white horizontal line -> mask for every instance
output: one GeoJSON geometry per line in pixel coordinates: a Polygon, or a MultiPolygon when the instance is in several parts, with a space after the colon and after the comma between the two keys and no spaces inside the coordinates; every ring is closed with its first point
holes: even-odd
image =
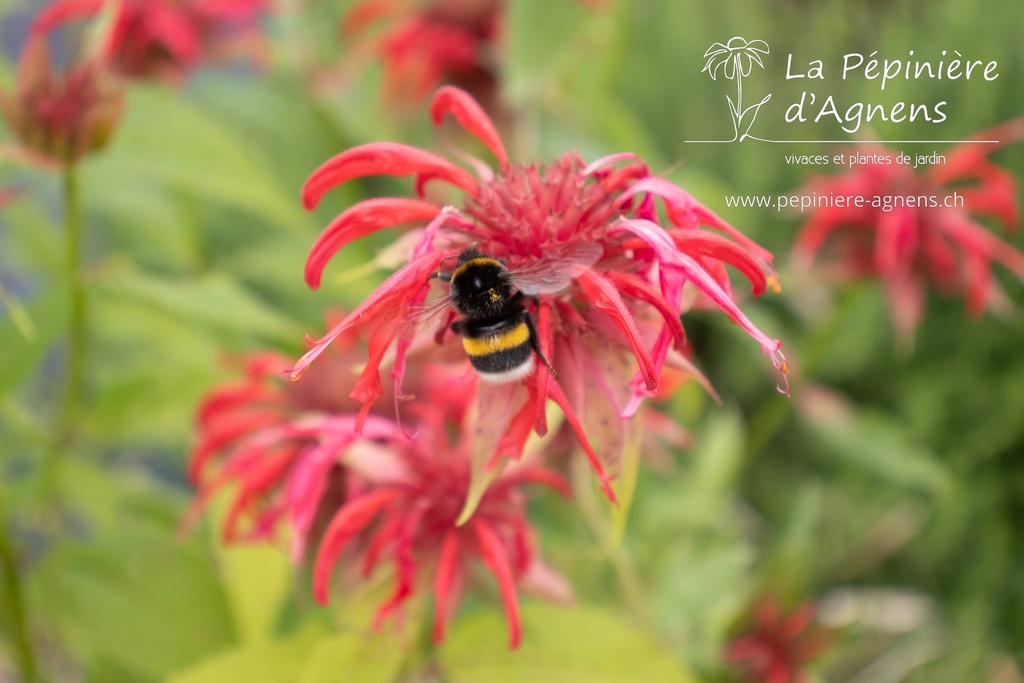
{"type": "MultiPolygon", "coordinates": [[[[999,140],[769,140],[757,138],[747,138],[752,140],[777,144],[899,144],[1000,144],[999,140]]],[[[738,141],[698,140],[685,140],[684,143],[701,144],[730,144],[738,141]]]]}

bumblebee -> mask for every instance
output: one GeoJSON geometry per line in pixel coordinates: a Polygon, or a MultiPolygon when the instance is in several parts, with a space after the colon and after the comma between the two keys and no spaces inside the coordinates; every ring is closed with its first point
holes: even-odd
{"type": "Polygon", "coordinates": [[[598,244],[587,242],[578,242],[570,246],[554,250],[534,263],[521,269],[511,270],[501,261],[470,247],[462,251],[452,272],[438,272],[433,276],[450,283],[449,294],[440,301],[440,307],[451,307],[460,317],[451,324],[451,330],[462,337],[463,348],[481,379],[494,383],[506,383],[525,379],[535,370],[537,356],[557,378],[556,372],[541,351],[532,317],[524,304],[525,299],[543,294],[554,294],[566,289],[579,269],[591,266],[599,259],[603,250],[598,244]]]}

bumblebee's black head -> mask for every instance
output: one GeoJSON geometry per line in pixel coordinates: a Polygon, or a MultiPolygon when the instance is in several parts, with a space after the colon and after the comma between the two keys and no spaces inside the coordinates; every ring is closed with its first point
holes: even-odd
{"type": "Polygon", "coordinates": [[[453,305],[458,313],[469,318],[483,318],[498,315],[502,312],[513,295],[513,287],[509,273],[502,263],[470,247],[460,254],[457,267],[452,274],[450,294],[453,305]]]}

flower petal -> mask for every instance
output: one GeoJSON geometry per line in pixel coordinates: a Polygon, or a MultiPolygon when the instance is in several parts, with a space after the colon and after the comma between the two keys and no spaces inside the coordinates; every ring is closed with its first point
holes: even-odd
{"type": "Polygon", "coordinates": [[[773,254],[762,247],[702,205],[688,193],[665,179],[652,176],[639,180],[628,188],[615,202],[620,205],[637,193],[647,192],[661,198],[665,203],[668,216],[678,227],[689,228],[704,225],[723,231],[755,257],[769,264],[774,258],[773,254]]]}
{"type": "Polygon", "coordinates": [[[632,316],[613,284],[602,275],[591,269],[586,269],[578,274],[577,279],[586,298],[599,310],[610,316],[627,340],[636,358],[648,389],[653,390],[657,387],[658,379],[654,365],[648,350],[644,345],[632,316]]]}
{"type": "Polygon", "coordinates": [[[262,428],[278,424],[281,419],[281,410],[276,408],[250,409],[242,411],[234,411],[218,420],[207,428],[191,454],[188,466],[188,476],[193,483],[200,481],[206,464],[212,457],[238,440],[262,428]]]}
{"type": "Polygon", "coordinates": [[[409,302],[421,288],[429,285],[429,277],[439,266],[443,259],[457,255],[457,252],[428,252],[412,260],[393,274],[365,300],[325,335],[314,343],[312,348],[301,357],[292,370],[290,376],[292,380],[298,379],[306,368],[341,334],[358,323],[365,317],[374,316],[383,310],[409,302]]]}
{"type": "Polygon", "coordinates": [[[437,206],[418,200],[398,198],[376,198],[357,203],[336,217],[324,230],[318,238],[311,250],[305,266],[305,279],[308,286],[315,290],[319,287],[323,269],[330,258],[340,249],[352,241],[381,229],[407,222],[428,220],[437,216],[441,210],[437,206]]]}
{"type": "Polygon", "coordinates": [[[451,113],[460,125],[486,145],[492,152],[504,168],[508,163],[508,158],[500,137],[491,120],[477,102],[467,92],[452,86],[444,86],[437,90],[433,98],[430,109],[431,120],[435,126],[440,125],[446,113],[451,113]]]}
{"type": "Polygon", "coordinates": [[[612,504],[617,504],[615,494],[610,485],[609,479],[590,443],[584,430],[570,404],[557,382],[552,382],[549,388],[550,396],[562,410],[568,422],[575,432],[587,458],[600,482],[600,488],[612,504]]]}
{"type": "Polygon", "coordinates": [[[603,274],[621,293],[645,301],[655,308],[663,317],[667,327],[676,341],[676,347],[679,348],[686,344],[685,334],[678,311],[673,309],[661,294],[649,284],[635,275],[617,271],[608,271],[603,274]]]}
{"type": "Polygon", "coordinates": [[[473,523],[480,549],[482,559],[497,580],[504,606],[509,629],[509,649],[517,649],[521,643],[522,631],[518,602],[515,587],[515,583],[506,548],[497,533],[486,523],[477,518],[473,523]]]}
{"type": "MultiPolygon", "coordinates": [[[[678,267],[695,287],[707,296],[749,335],[761,344],[763,352],[770,354],[774,366],[782,371],[784,376],[788,376],[788,366],[780,351],[781,342],[767,336],[749,320],[729,295],[697,261],[677,249],[668,234],[658,225],[646,220],[620,220],[618,225],[642,238],[655,250],[663,267],[678,267]]],[[[785,377],[788,388],[788,377],[785,377]]]]}
{"type": "Polygon", "coordinates": [[[323,164],[309,176],[303,188],[302,199],[304,207],[311,210],[316,207],[320,199],[328,190],[351,179],[372,175],[426,175],[447,181],[471,194],[476,194],[478,187],[476,180],[465,170],[430,152],[398,143],[383,142],[366,144],[352,148],[335,156],[323,164]]]}
{"type": "Polygon", "coordinates": [[[442,544],[434,583],[435,603],[435,616],[432,639],[435,644],[440,644],[444,639],[449,615],[448,611],[449,595],[457,567],[459,548],[458,533],[454,528],[446,533],[442,544]]]}
{"type": "Polygon", "coordinates": [[[316,560],[313,573],[313,594],[319,604],[326,605],[329,598],[330,581],[335,563],[349,541],[369,524],[375,515],[399,496],[401,491],[395,488],[380,488],[352,501],[341,508],[333,518],[324,534],[316,560]]]}

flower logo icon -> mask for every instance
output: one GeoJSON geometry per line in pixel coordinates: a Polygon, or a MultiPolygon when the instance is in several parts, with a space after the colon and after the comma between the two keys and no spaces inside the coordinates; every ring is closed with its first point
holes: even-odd
{"type": "Polygon", "coordinates": [[[736,81],[737,92],[735,101],[727,95],[735,136],[728,142],[741,141],[750,137],[749,132],[761,106],[771,99],[771,94],[766,95],[760,102],[744,108],[742,100],[743,94],[743,78],[750,75],[755,63],[763,69],[762,55],[768,55],[769,45],[764,40],[754,40],[748,41],[739,36],[735,36],[726,43],[715,42],[707,50],[704,55],[706,62],[701,72],[708,72],[713,80],[717,80],[719,72],[727,79],[736,81]]]}

